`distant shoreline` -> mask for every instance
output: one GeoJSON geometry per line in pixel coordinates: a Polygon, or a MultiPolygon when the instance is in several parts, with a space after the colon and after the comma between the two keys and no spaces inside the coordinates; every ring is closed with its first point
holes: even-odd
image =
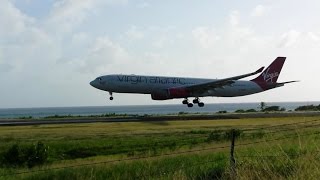
{"type": "MultiPolygon", "coordinates": [[[[213,114],[219,112],[228,112],[226,113],[235,112],[238,110],[247,110],[260,111],[260,103],[219,103],[214,104],[207,104],[203,107],[196,106],[189,108],[184,105],[180,104],[172,105],[150,105],[128,106],[105,106],[83,107],[68,107],[38,108],[22,108],[0,109],[0,119],[8,118],[35,119],[54,116],[104,116],[123,115],[128,116],[136,115],[134,116],[151,115],[166,115],[168,114],[173,115],[186,113],[187,114],[213,114]]],[[[292,111],[301,106],[315,104],[319,104],[320,102],[280,102],[276,103],[266,102],[265,101],[266,107],[273,106],[278,106],[285,109],[287,111],[292,111]]]]}
{"type": "MultiPolygon", "coordinates": [[[[104,108],[113,107],[142,107],[155,106],[153,107],[162,106],[179,106],[184,105],[177,103],[179,104],[152,104],[146,105],[142,104],[134,105],[135,104],[129,105],[100,105],[94,106],[96,105],[88,106],[84,106],[86,105],[80,106],[44,106],[24,107],[0,107],[0,110],[17,109],[38,109],[55,108],[59,109],[60,108],[87,108],[106,107],[104,108]]],[[[289,103],[302,104],[320,104],[320,101],[285,101],[275,102],[269,101],[271,102],[265,101],[264,100],[265,103],[270,104],[285,104],[289,103]]],[[[213,105],[228,104],[232,105],[241,104],[260,104],[261,102],[262,101],[258,102],[235,102],[213,103],[205,103],[205,105],[213,105]]]]}
{"type": "Polygon", "coordinates": [[[197,120],[240,120],[244,118],[267,118],[302,117],[313,117],[320,116],[320,111],[306,111],[302,112],[268,112],[246,113],[236,113],[214,114],[194,114],[172,115],[145,116],[130,116],[108,117],[85,117],[87,116],[79,117],[52,118],[27,119],[0,119],[0,126],[18,126],[35,125],[58,124],[67,124],[90,123],[98,123],[98,122],[102,123],[125,122],[148,122],[152,123],[153,122],[174,121],[197,120]]]}

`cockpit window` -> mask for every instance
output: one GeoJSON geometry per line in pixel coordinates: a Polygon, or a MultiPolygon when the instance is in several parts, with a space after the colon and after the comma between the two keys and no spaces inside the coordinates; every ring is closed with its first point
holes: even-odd
{"type": "Polygon", "coordinates": [[[101,78],[96,78],[100,81],[103,79],[101,78]]]}

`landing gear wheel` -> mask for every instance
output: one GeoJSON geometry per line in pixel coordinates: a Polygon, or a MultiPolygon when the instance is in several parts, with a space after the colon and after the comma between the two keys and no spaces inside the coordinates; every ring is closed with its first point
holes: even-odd
{"type": "Polygon", "coordinates": [[[187,106],[189,107],[193,107],[193,104],[192,103],[188,103],[187,106]]]}
{"type": "Polygon", "coordinates": [[[182,104],[188,104],[188,99],[184,99],[182,102],[182,104]]]}
{"type": "Polygon", "coordinates": [[[113,100],[112,92],[109,92],[110,98],[108,99],[113,100]]]}
{"type": "Polygon", "coordinates": [[[203,102],[199,102],[198,105],[200,107],[204,107],[204,103],[203,102]]]}
{"type": "Polygon", "coordinates": [[[198,104],[199,102],[199,98],[195,98],[193,101],[194,104],[198,104]]]}

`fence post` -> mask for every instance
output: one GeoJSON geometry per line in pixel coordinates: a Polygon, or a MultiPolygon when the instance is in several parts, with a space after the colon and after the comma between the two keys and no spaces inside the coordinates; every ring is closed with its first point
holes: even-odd
{"type": "Polygon", "coordinates": [[[236,179],[236,172],[235,165],[234,150],[235,140],[236,134],[235,129],[232,129],[231,132],[231,142],[230,157],[230,171],[231,179],[236,179]]]}

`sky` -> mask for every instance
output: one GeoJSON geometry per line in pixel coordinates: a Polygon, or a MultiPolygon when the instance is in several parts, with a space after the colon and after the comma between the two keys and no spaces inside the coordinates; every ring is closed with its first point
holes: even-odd
{"type": "Polygon", "coordinates": [[[190,0],[166,0],[160,1],[149,0],[0,0],[0,108],[36,107],[96,106],[167,104],[179,104],[182,100],[152,101],[150,95],[114,94],[114,101],[108,101],[109,94],[89,86],[90,81],[101,75],[122,73],[127,74],[198,77],[203,78],[224,78],[251,72],[262,66],[267,66],[279,55],[287,58],[278,81],[300,80],[300,82],[286,85],[286,86],[250,96],[227,98],[208,97],[201,99],[206,103],[270,102],[297,101],[320,101],[320,84],[317,80],[320,76],[320,1],[316,0],[301,1],[297,0],[246,0],[242,1],[232,0],[204,0],[200,1],[190,0]]]}

